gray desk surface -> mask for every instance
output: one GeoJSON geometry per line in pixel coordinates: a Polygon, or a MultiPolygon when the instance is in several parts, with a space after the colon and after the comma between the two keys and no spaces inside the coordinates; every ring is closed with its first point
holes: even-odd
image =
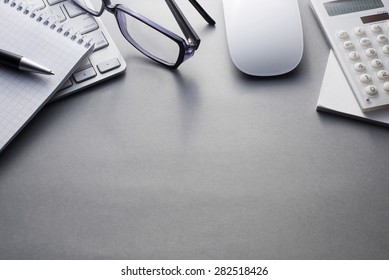
{"type": "Polygon", "coordinates": [[[187,15],[203,40],[199,51],[177,71],[169,71],[144,58],[122,38],[111,15],[104,15],[103,19],[128,63],[127,74],[45,107],[0,156],[0,258],[6,259],[389,259],[389,148],[389,129],[315,111],[329,49],[309,7],[308,0],[300,0],[305,36],[305,51],[303,61],[297,70],[285,76],[276,78],[250,78],[238,72],[231,63],[227,49],[221,0],[201,1],[217,21],[216,29],[208,28],[196,14],[187,15]]]}

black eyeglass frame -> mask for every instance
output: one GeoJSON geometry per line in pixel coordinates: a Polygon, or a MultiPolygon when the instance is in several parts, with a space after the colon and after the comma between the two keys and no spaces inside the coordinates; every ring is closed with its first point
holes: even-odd
{"type": "MultiPolygon", "coordinates": [[[[174,0],[165,0],[168,6],[184,35],[187,39],[186,40],[176,34],[133,10],[128,7],[121,4],[112,4],[111,0],[101,0],[102,4],[99,11],[95,11],[83,5],[82,0],[72,0],[76,5],[93,16],[98,17],[106,10],[115,15],[116,21],[123,36],[139,51],[151,59],[157,62],[174,69],[178,68],[183,62],[194,55],[200,44],[201,40],[174,0]],[[152,54],[146,50],[134,40],[129,33],[125,25],[126,20],[124,13],[140,21],[174,41],[179,46],[179,53],[175,63],[170,63],[152,54]]],[[[215,25],[216,23],[196,0],[188,0],[206,21],[211,25],[215,25]]]]}

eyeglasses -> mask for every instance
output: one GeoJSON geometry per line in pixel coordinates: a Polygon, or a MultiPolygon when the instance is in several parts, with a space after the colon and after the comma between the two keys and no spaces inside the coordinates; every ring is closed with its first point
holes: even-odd
{"type": "MultiPolygon", "coordinates": [[[[193,56],[200,44],[200,39],[174,0],[165,0],[168,6],[184,35],[186,40],[181,37],[131,9],[121,4],[112,4],[110,0],[71,0],[78,6],[93,16],[98,17],[106,10],[115,15],[120,30],[123,36],[137,49],[142,53],[153,60],[171,68],[176,68],[187,59],[193,56]]],[[[210,25],[215,25],[215,22],[201,6],[196,0],[188,0],[194,7],[210,25]]]]}

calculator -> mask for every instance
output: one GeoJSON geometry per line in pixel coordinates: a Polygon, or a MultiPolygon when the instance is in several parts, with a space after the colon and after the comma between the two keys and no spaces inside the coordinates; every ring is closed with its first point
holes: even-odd
{"type": "Polygon", "coordinates": [[[336,1],[332,0],[310,0],[311,7],[323,30],[346,77],[363,112],[385,108],[389,108],[389,0],[340,0],[336,1]]]}

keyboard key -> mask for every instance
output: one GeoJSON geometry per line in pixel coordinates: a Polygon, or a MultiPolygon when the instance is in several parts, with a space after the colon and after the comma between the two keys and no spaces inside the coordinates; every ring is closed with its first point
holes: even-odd
{"type": "Polygon", "coordinates": [[[92,65],[89,59],[88,58],[86,59],[81,63],[77,69],[78,70],[82,70],[92,67],[92,65]]]}
{"type": "Polygon", "coordinates": [[[64,7],[69,17],[72,18],[80,15],[86,13],[83,10],[73,3],[69,1],[65,3],[64,2],[64,7]]]}
{"type": "Polygon", "coordinates": [[[101,63],[97,64],[97,67],[100,73],[103,73],[101,74],[108,72],[121,66],[121,65],[118,59],[116,58],[112,58],[114,59],[110,59],[101,63]]]}
{"type": "Polygon", "coordinates": [[[72,26],[76,26],[78,27],[78,31],[83,35],[90,32],[95,30],[99,27],[95,19],[91,16],[87,14],[82,14],[84,15],[81,15],[72,19],[72,26]]]}
{"type": "Polygon", "coordinates": [[[64,1],[66,0],[47,0],[48,4],[51,5],[51,6],[59,3],[64,1]]]}
{"type": "Polygon", "coordinates": [[[83,82],[92,78],[96,76],[97,75],[93,67],[91,67],[86,69],[85,69],[74,74],[73,76],[76,82],[79,83],[83,82]]]}
{"type": "Polygon", "coordinates": [[[46,4],[41,0],[28,0],[27,2],[27,6],[33,6],[33,9],[30,10],[40,10],[46,7],[46,4]]]}
{"type": "Polygon", "coordinates": [[[66,17],[61,7],[59,6],[52,6],[54,7],[50,7],[50,15],[51,13],[54,17],[56,22],[57,21],[62,22],[66,20],[66,17]]]}
{"type": "Polygon", "coordinates": [[[68,80],[67,80],[61,88],[60,90],[63,90],[72,86],[73,84],[70,79],[68,80]]]}
{"type": "Polygon", "coordinates": [[[95,52],[108,46],[109,44],[104,35],[100,30],[96,30],[88,34],[88,37],[93,38],[92,44],[93,43],[95,44],[94,48],[94,52],[95,52]]]}

